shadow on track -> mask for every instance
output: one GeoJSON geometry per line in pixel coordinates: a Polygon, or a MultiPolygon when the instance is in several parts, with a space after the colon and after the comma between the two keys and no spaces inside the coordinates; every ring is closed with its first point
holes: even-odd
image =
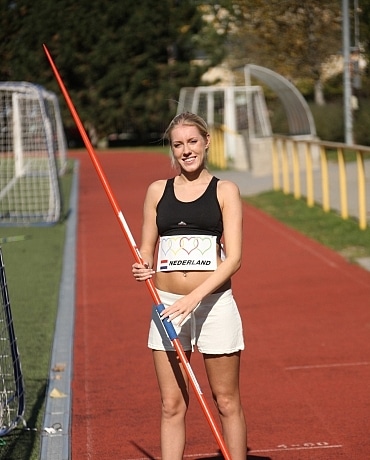
{"type": "MultiPolygon", "coordinates": [[[[158,460],[135,442],[134,441],[130,441],[131,444],[136,448],[144,455],[149,459],[147,460],[158,460]]],[[[269,457],[252,455],[247,453],[246,460],[271,460],[271,458],[269,457]]],[[[223,455],[222,457],[221,452],[219,455],[212,457],[206,456],[208,457],[199,457],[194,460],[223,460],[223,455]]]]}

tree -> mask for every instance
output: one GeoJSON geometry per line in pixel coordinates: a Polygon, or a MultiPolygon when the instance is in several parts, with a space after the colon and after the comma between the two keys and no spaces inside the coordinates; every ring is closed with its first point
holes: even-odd
{"type": "MultiPolygon", "coordinates": [[[[370,62],[370,0],[362,0],[359,3],[359,7],[357,12],[359,20],[360,25],[359,32],[359,42],[361,54],[366,58],[367,64],[370,62]]],[[[370,70],[369,65],[367,65],[366,70],[366,77],[369,78],[370,70]]]]}
{"type": "MultiPolygon", "coordinates": [[[[161,132],[175,112],[180,88],[184,86],[196,86],[200,84],[201,77],[208,69],[221,61],[224,57],[223,44],[225,33],[216,33],[210,23],[204,20],[200,6],[191,1],[168,0],[139,2],[135,0],[111,0],[107,2],[96,0],[59,0],[51,2],[47,0],[1,0],[0,56],[2,63],[0,70],[0,80],[23,80],[39,83],[58,93],[60,93],[42,49],[42,43],[47,44],[84,124],[95,127],[100,138],[114,132],[132,132],[146,141],[149,134],[161,132]],[[199,54],[205,54],[207,59],[195,66],[194,61],[199,54]]],[[[64,112],[65,124],[72,123],[70,115],[64,112]]]]}
{"type": "Polygon", "coordinates": [[[307,78],[311,80],[315,86],[316,102],[323,102],[322,90],[323,70],[323,64],[331,57],[341,52],[341,21],[340,2],[336,0],[310,0],[303,2],[299,0],[282,1],[278,0],[233,0],[231,12],[235,19],[236,28],[234,33],[230,37],[230,60],[235,67],[251,63],[268,67],[275,71],[292,80],[307,78]]]}

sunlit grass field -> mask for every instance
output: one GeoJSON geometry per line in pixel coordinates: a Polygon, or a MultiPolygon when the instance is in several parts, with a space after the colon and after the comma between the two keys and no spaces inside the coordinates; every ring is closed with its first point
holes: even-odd
{"type": "Polygon", "coordinates": [[[356,219],[352,218],[345,220],[342,219],[337,212],[332,211],[327,213],[323,211],[322,207],[318,205],[308,208],[304,199],[295,199],[291,194],[286,195],[282,192],[276,192],[272,191],[263,193],[253,197],[248,197],[245,200],[256,207],[261,209],[275,218],[311,238],[327,246],[340,253],[350,261],[355,262],[357,258],[370,257],[370,229],[360,230],[356,219]]]}

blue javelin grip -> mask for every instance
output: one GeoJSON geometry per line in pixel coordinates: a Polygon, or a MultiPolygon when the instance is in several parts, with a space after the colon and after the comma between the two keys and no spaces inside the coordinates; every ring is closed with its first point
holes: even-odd
{"type": "Polygon", "coordinates": [[[171,321],[169,321],[167,317],[163,319],[160,315],[160,314],[165,308],[163,304],[160,304],[156,306],[156,310],[160,319],[161,320],[170,340],[172,341],[178,338],[177,334],[173,325],[171,321]]]}

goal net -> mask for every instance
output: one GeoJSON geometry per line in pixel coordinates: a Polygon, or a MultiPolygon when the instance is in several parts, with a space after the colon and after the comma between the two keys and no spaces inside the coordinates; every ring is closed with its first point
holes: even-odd
{"type": "Polygon", "coordinates": [[[66,143],[57,99],[54,93],[46,91],[43,87],[26,82],[0,82],[0,225],[32,225],[53,224],[59,220],[61,209],[61,197],[58,176],[62,175],[66,168],[66,143]]]}
{"type": "Polygon", "coordinates": [[[25,421],[23,417],[25,409],[25,401],[23,377],[15,333],[11,309],[2,251],[0,247],[0,289],[1,293],[0,316],[0,436],[7,434],[21,422],[26,426],[25,421]]]}

